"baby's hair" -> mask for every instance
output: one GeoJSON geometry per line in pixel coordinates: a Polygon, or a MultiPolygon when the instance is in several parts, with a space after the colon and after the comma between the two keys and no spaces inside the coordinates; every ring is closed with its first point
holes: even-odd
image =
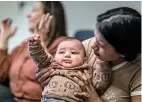
{"type": "Polygon", "coordinates": [[[84,51],[85,56],[86,58],[86,53],[85,48],[81,41],[75,38],[71,37],[68,37],[66,38],[60,42],[69,41],[75,41],[75,40],[80,42],[80,44],[84,51]]]}
{"type": "Polygon", "coordinates": [[[62,41],[69,41],[76,40],[80,42],[81,42],[81,41],[73,37],[67,37],[62,41]]]}

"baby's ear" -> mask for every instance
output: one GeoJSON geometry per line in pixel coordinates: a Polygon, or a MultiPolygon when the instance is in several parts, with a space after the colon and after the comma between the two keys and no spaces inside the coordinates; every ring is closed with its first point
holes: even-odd
{"type": "Polygon", "coordinates": [[[84,63],[88,61],[86,60],[89,58],[85,57],[84,58],[84,63]]]}

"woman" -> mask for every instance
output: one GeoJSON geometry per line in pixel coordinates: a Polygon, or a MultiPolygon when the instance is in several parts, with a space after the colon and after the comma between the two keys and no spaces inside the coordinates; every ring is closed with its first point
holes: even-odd
{"type": "MultiPolygon", "coordinates": [[[[9,76],[11,90],[14,96],[14,100],[17,102],[40,102],[40,101],[42,97],[42,88],[38,81],[36,79],[36,74],[35,72],[36,66],[32,59],[28,56],[28,49],[27,42],[22,43],[12,51],[12,53],[8,55],[7,52],[7,46],[9,38],[14,35],[14,34],[16,30],[11,30],[10,25],[11,20],[5,20],[1,22],[0,46],[0,76],[1,82],[3,81],[9,76]]],[[[35,33],[39,33],[40,34],[42,30],[41,40],[44,45],[47,49],[47,51],[53,55],[54,55],[55,52],[57,47],[60,42],[61,41],[66,38],[66,30],[65,19],[64,10],[61,3],[57,1],[54,2],[50,1],[39,1],[34,4],[32,10],[28,15],[29,21],[29,30],[35,33]],[[51,23],[51,25],[49,29],[47,29],[50,23],[51,23]]]]}
{"type": "MultiPolygon", "coordinates": [[[[108,11],[102,14],[97,17],[97,23],[94,31],[95,37],[87,40],[83,42],[87,52],[89,64],[93,66],[95,65],[96,58],[109,62],[112,67],[112,78],[109,86],[106,90],[102,90],[102,94],[100,95],[99,96],[95,90],[93,90],[93,86],[90,80],[90,75],[88,75],[85,70],[84,73],[78,72],[78,79],[76,78],[74,79],[77,83],[83,87],[81,88],[85,91],[82,93],[75,93],[75,97],[80,97],[86,101],[87,102],[140,102],[142,93],[141,88],[141,79],[140,81],[141,75],[141,26],[141,16],[136,10],[126,7],[118,7],[120,8],[115,8],[108,11]],[[82,78],[82,80],[79,79],[82,78]]],[[[46,76],[45,77],[45,72],[47,76],[48,75],[44,69],[44,72],[42,72],[38,73],[38,78],[41,83],[46,84],[44,80],[46,76]]]]}

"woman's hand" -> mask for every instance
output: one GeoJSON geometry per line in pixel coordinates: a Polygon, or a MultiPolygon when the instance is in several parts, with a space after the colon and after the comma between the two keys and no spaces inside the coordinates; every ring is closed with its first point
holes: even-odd
{"type": "Polygon", "coordinates": [[[37,23],[37,26],[34,31],[35,34],[39,34],[41,39],[41,41],[44,47],[45,45],[46,47],[46,43],[44,42],[48,42],[45,40],[47,40],[48,34],[50,31],[50,27],[52,18],[52,14],[51,16],[48,12],[47,14],[44,14],[41,19],[39,23],[38,25],[37,23]]]}
{"type": "Polygon", "coordinates": [[[10,37],[12,37],[15,33],[17,29],[18,28],[12,29],[11,26],[12,20],[8,19],[3,19],[5,20],[0,21],[0,48],[5,49],[7,48],[8,41],[10,37]]]}
{"type": "Polygon", "coordinates": [[[77,76],[74,77],[74,81],[76,81],[81,87],[84,92],[80,93],[75,92],[74,94],[75,96],[85,100],[85,102],[102,102],[102,101],[99,97],[92,84],[91,77],[88,71],[86,70],[84,70],[84,73],[83,73],[79,71],[77,76]]]}

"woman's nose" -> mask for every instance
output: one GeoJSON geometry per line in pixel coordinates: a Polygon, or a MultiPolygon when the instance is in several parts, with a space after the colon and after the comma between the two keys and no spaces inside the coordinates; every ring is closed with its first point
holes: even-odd
{"type": "Polygon", "coordinates": [[[93,38],[91,45],[91,46],[93,49],[97,46],[96,42],[96,38],[93,38]]]}
{"type": "Polygon", "coordinates": [[[30,18],[30,13],[31,15],[30,11],[28,14],[27,12],[27,17],[30,18]]]}
{"type": "Polygon", "coordinates": [[[91,44],[92,49],[95,51],[96,51],[100,48],[97,46],[96,39],[95,38],[94,38],[91,44]]]}
{"type": "Polygon", "coordinates": [[[98,51],[99,49],[96,45],[93,49],[94,51],[98,51]]]}

